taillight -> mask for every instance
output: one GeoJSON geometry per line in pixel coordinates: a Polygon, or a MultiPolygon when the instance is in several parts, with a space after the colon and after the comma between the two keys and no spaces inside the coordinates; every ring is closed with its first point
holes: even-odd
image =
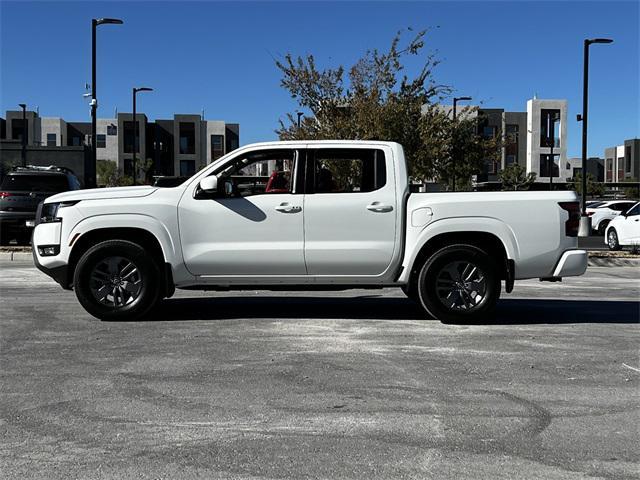
{"type": "Polygon", "coordinates": [[[595,212],[587,212],[587,216],[592,217],[590,216],[594,215],[595,212]]]}
{"type": "Polygon", "coordinates": [[[563,210],[568,211],[569,217],[565,223],[565,232],[566,236],[573,237],[577,237],[579,228],[580,214],[579,202],[559,202],[558,204],[563,210]]]}
{"type": "Polygon", "coordinates": [[[0,192],[0,198],[5,198],[10,196],[12,195],[8,192],[0,192]]]}

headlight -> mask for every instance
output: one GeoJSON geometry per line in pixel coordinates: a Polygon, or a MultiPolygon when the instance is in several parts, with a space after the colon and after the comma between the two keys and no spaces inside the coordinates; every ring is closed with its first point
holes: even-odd
{"type": "Polygon", "coordinates": [[[47,204],[43,204],[40,216],[39,217],[39,223],[45,223],[60,222],[61,218],[57,217],[57,212],[60,207],[60,203],[51,203],[47,204]]]}
{"type": "Polygon", "coordinates": [[[80,201],[69,201],[65,202],[45,203],[40,205],[38,209],[39,213],[36,218],[37,223],[46,223],[61,222],[63,219],[57,216],[59,209],[77,204],[80,201]]]}

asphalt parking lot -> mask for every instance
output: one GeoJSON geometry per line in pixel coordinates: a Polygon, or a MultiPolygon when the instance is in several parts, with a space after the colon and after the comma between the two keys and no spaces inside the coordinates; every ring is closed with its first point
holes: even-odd
{"type": "Polygon", "coordinates": [[[341,293],[216,293],[181,292],[165,303],[152,321],[125,323],[102,323],[83,312],[72,292],[65,292],[26,262],[0,262],[0,349],[2,384],[0,392],[0,477],[5,478],[141,478],[156,479],[229,478],[233,479],[532,478],[570,479],[595,478],[639,478],[640,446],[638,327],[640,286],[638,269],[627,267],[590,267],[587,275],[560,283],[518,282],[513,294],[503,296],[494,323],[483,325],[445,325],[435,320],[424,320],[416,306],[396,290],[360,290],[341,293]]]}

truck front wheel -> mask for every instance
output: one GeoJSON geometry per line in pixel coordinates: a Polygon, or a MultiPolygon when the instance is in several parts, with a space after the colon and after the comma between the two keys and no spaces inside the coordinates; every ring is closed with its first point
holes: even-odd
{"type": "Polygon", "coordinates": [[[472,322],[486,318],[492,313],[499,298],[501,283],[495,261],[484,251],[472,245],[459,244],[442,248],[425,261],[418,276],[418,291],[419,303],[431,316],[444,322],[472,322]]]}
{"type": "Polygon", "coordinates": [[[161,300],[161,270],[144,248],[133,242],[122,240],[108,240],[93,246],[84,253],[78,262],[74,275],[74,289],[80,304],[92,315],[103,320],[135,320],[143,317],[161,300]]]}

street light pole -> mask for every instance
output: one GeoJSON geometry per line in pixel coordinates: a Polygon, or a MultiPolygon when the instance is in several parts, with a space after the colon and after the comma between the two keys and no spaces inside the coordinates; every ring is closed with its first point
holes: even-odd
{"type": "Polygon", "coordinates": [[[91,105],[91,116],[92,120],[91,135],[91,160],[90,171],[85,173],[85,178],[88,179],[88,187],[95,187],[96,181],[95,177],[97,154],[96,148],[97,124],[97,109],[98,105],[97,101],[96,58],[96,30],[98,25],[105,24],[122,24],[123,20],[111,18],[102,18],[98,19],[92,19],[92,77],[91,90],[92,96],[91,105]]]}
{"type": "Polygon", "coordinates": [[[137,124],[138,126],[136,115],[136,101],[137,93],[141,91],[151,91],[154,89],[146,87],[142,87],[138,88],[134,87],[132,90],[133,110],[133,157],[132,161],[133,171],[133,185],[136,185],[136,156],[137,148],[136,144],[137,134],[137,124]]]}
{"type": "Polygon", "coordinates": [[[457,136],[455,135],[457,131],[457,125],[456,121],[457,113],[457,102],[462,100],[466,101],[470,101],[472,98],[468,96],[462,97],[453,97],[453,121],[454,125],[453,134],[452,160],[452,191],[455,192],[456,188],[455,184],[456,180],[456,174],[455,167],[457,152],[456,143],[457,145],[457,136]]]}
{"type": "Polygon", "coordinates": [[[298,111],[296,112],[297,116],[297,128],[300,129],[301,125],[301,117],[305,114],[302,112],[298,111]]]}
{"type": "Polygon", "coordinates": [[[555,165],[554,156],[555,132],[556,117],[554,113],[553,115],[548,115],[548,140],[550,149],[548,166],[549,170],[549,190],[552,191],[553,179],[553,166],[555,165]]]}
{"type": "Polygon", "coordinates": [[[23,128],[21,142],[21,156],[22,166],[26,168],[26,155],[27,135],[26,112],[26,104],[22,103],[18,105],[21,107],[23,115],[22,116],[23,123],[22,126],[23,128]]]}
{"type": "Polygon", "coordinates": [[[584,39],[583,82],[583,110],[581,115],[578,115],[578,121],[582,121],[582,178],[581,213],[579,228],[579,237],[585,237],[589,236],[591,229],[591,219],[586,213],[587,183],[586,179],[587,173],[587,138],[588,116],[588,84],[589,62],[589,46],[594,43],[608,44],[613,42],[613,39],[601,38],[594,39],[584,39]]]}
{"type": "Polygon", "coordinates": [[[136,105],[136,88],[132,88],[133,106],[132,120],[133,136],[133,150],[132,165],[133,169],[132,173],[133,179],[133,185],[136,185],[136,150],[137,152],[136,144],[137,132],[136,105]]]}

